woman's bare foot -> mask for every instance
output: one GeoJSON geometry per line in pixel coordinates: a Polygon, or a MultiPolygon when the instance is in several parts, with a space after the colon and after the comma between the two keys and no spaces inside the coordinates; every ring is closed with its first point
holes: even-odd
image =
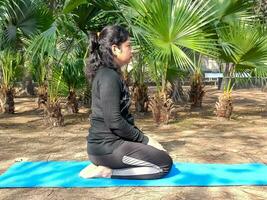
{"type": "Polygon", "coordinates": [[[97,166],[93,164],[91,164],[86,167],[81,171],[80,170],[79,176],[85,178],[86,178],[86,176],[97,168],[97,166]]]}
{"type": "Polygon", "coordinates": [[[97,166],[93,164],[90,164],[90,165],[83,169],[79,174],[80,177],[85,178],[94,178],[99,177],[106,178],[110,178],[112,174],[112,169],[109,168],[104,166],[97,166]]]}

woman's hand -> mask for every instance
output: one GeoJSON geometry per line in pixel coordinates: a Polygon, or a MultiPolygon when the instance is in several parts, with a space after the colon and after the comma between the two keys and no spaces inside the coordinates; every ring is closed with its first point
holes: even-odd
{"type": "Polygon", "coordinates": [[[160,150],[166,151],[161,144],[154,139],[148,136],[147,136],[149,140],[147,144],[148,145],[152,146],[160,150]]]}

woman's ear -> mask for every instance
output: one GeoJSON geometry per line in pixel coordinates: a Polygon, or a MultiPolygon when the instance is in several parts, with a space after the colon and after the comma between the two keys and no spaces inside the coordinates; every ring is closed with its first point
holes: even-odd
{"type": "Polygon", "coordinates": [[[112,47],[112,53],[116,56],[121,53],[121,51],[118,47],[117,45],[112,45],[111,49],[112,47]]]}

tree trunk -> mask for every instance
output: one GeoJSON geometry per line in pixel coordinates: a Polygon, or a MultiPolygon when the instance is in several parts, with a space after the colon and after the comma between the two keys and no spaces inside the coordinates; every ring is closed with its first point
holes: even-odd
{"type": "Polygon", "coordinates": [[[222,80],[221,84],[221,88],[219,89],[223,90],[225,86],[227,86],[229,81],[230,71],[230,64],[228,63],[226,63],[224,71],[224,78],[222,80]]]}
{"type": "Polygon", "coordinates": [[[86,84],[86,88],[82,97],[83,105],[86,107],[90,107],[91,105],[91,88],[92,90],[91,85],[92,84],[88,83],[86,84]]]}
{"type": "Polygon", "coordinates": [[[14,89],[12,88],[5,87],[1,87],[0,90],[0,94],[1,92],[0,96],[1,112],[5,113],[14,114],[15,110],[14,103],[14,89]]]}
{"type": "Polygon", "coordinates": [[[221,88],[219,89],[224,90],[224,87],[226,87],[230,84],[230,80],[231,82],[233,75],[234,77],[235,66],[231,63],[227,63],[225,68],[224,77],[222,81],[221,88]]]}
{"type": "Polygon", "coordinates": [[[68,96],[67,99],[67,108],[70,113],[78,113],[79,110],[78,105],[77,97],[75,91],[70,91],[68,96]]]}
{"type": "Polygon", "coordinates": [[[226,118],[226,119],[230,119],[233,111],[232,97],[228,94],[224,94],[219,97],[219,101],[218,102],[217,101],[215,106],[216,108],[216,113],[217,117],[226,118]]]}
{"type": "Polygon", "coordinates": [[[131,79],[130,74],[128,71],[128,64],[123,71],[122,69],[122,72],[121,72],[125,83],[127,87],[129,87],[131,83],[131,79]]]}
{"type": "MultiPolygon", "coordinates": [[[[166,93],[167,79],[166,81],[167,77],[167,73],[168,72],[163,72],[162,76],[162,80],[161,93],[166,93]]],[[[165,70],[167,71],[167,69],[165,70]]]]}
{"type": "Polygon", "coordinates": [[[40,85],[38,88],[38,108],[42,107],[42,106],[47,104],[48,97],[47,90],[47,86],[45,85],[40,85]]]}
{"type": "Polygon", "coordinates": [[[186,102],[188,97],[187,96],[182,87],[182,82],[181,84],[180,78],[178,78],[171,83],[170,95],[174,103],[177,104],[186,102]]]}
{"type": "Polygon", "coordinates": [[[47,102],[47,104],[43,106],[44,108],[44,116],[47,122],[52,126],[56,127],[63,126],[64,124],[64,119],[61,110],[61,106],[59,102],[59,101],[55,102],[47,102]]]}
{"type": "Polygon", "coordinates": [[[144,84],[142,85],[134,84],[132,88],[132,95],[135,107],[136,112],[147,112],[148,110],[148,100],[149,102],[148,95],[148,89],[146,85],[144,84]]]}
{"type": "Polygon", "coordinates": [[[32,96],[36,95],[35,94],[34,91],[34,87],[32,79],[31,78],[27,80],[26,79],[25,86],[27,87],[25,87],[27,94],[31,95],[32,96]]]}
{"type": "Polygon", "coordinates": [[[190,100],[191,104],[191,108],[198,107],[202,107],[202,101],[205,93],[204,89],[204,85],[202,81],[202,77],[201,74],[196,72],[193,76],[191,82],[191,87],[189,93],[190,100]]]}
{"type": "Polygon", "coordinates": [[[167,124],[168,124],[171,117],[172,117],[172,113],[175,109],[174,104],[171,98],[164,93],[160,93],[162,94],[155,94],[153,98],[149,100],[149,106],[152,111],[154,120],[157,124],[158,125],[162,123],[167,124]]]}
{"type": "Polygon", "coordinates": [[[158,126],[161,123],[162,119],[161,113],[162,107],[162,103],[160,98],[159,95],[156,94],[151,100],[150,98],[149,105],[149,106],[152,111],[154,121],[158,126]]]}
{"type": "Polygon", "coordinates": [[[22,84],[22,89],[27,95],[31,95],[31,96],[35,95],[34,91],[34,87],[32,77],[30,75],[26,75],[23,79],[22,84]]]}

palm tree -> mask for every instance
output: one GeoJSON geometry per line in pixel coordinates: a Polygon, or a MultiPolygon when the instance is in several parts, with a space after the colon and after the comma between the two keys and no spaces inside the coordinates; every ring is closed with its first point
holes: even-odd
{"type": "MultiPolygon", "coordinates": [[[[0,51],[5,51],[8,51],[7,55],[9,55],[6,59],[13,59],[10,51],[5,49],[11,49],[11,51],[18,51],[20,55],[24,55],[25,49],[26,44],[28,39],[42,30],[49,26],[51,20],[51,16],[42,1],[26,0],[17,0],[13,1],[9,0],[2,0],[0,6],[0,51]]],[[[15,96],[10,95],[10,102],[15,102],[11,99],[15,96]]],[[[6,55],[6,53],[3,52],[3,55],[6,55]]],[[[14,108],[10,110],[13,112],[14,108]]],[[[6,68],[6,65],[2,66],[6,68]]],[[[13,74],[11,77],[14,78],[13,74]]],[[[12,82],[13,80],[9,80],[12,82]]],[[[28,81],[31,82],[31,80],[28,81]]]]}
{"type": "MultiPolygon", "coordinates": [[[[167,78],[168,70],[171,66],[175,66],[180,69],[184,70],[193,69],[194,65],[189,55],[191,50],[208,55],[213,55],[216,50],[215,41],[212,37],[212,34],[207,25],[214,21],[212,8],[208,6],[211,1],[199,1],[187,0],[183,1],[179,0],[169,0],[165,1],[161,0],[150,1],[142,0],[119,0],[117,1],[113,1],[117,8],[125,19],[125,23],[130,27],[133,34],[140,45],[146,49],[146,54],[150,59],[152,64],[149,65],[154,73],[161,76],[160,85],[154,99],[151,104],[152,111],[155,113],[160,113],[161,110],[165,110],[169,112],[172,110],[172,104],[168,99],[166,92],[167,78]]],[[[155,117],[158,118],[169,118],[167,117],[155,117]]],[[[159,115],[161,114],[155,114],[154,116],[159,115]]]]}
{"type": "Polygon", "coordinates": [[[63,116],[61,112],[61,107],[59,97],[59,86],[62,80],[62,75],[64,67],[62,63],[67,57],[71,49],[74,42],[74,37],[71,38],[69,37],[75,35],[74,29],[70,24],[72,23],[71,18],[63,15],[58,17],[52,24],[48,29],[36,36],[29,40],[28,55],[38,60],[41,65],[39,65],[40,76],[39,95],[39,99],[43,98],[41,104],[45,111],[45,116],[50,124],[54,126],[62,126],[64,121],[63,116]],[[45,77],[43,75],[44,70],[46,72],[45,77]],[[47,65],[43,68],[45,63],[47,65]],[[44,79],[46,79],[46,83],[45,84],[44,79]],[[47,100],[46,97],[46,92],[47,94],[47,100]],[[69,26],[65,25],[68,24],[69,26]]]}
{"type": "Polygon", "coordinates": [[[6,47],[12,48],[16,50],[20,49],[21,51],[25,46],[25,40],[31,36],[37,34],[41,29],[41,31],[46,29],[50,26],[51,22],[51,16],[45,6],[41,0],[2,0],[0,6],[0,32],[1,30],[0,39],[0,49],[4,49],[6,47]]]}
{"type": "Polygon", "coordinates": [[[233,78],[235,78],[235,72],[239,72],[245,74],[249,73],[251,76],[262,77],[266,77],[267,73],[267,35],[266,28],[262,25],[256,23],[252,24],[248,24],[244,22],[239,22],[232,25],[226,26],[221,28],[218,32],[219,38],[220,38],[219,43],[222,49],[221,54],[221,58],[228,64],[229,68],[228,84],[225,88],[223,97],[220,98],[216,105],[217,112],[217,116],[229,118],[231,117],[232,105],[231,95],[233,84],[233,78]]]}
{"type": "MultiPolygon", "coordinates": [[[[54,12],[54,20],[50,27],[33,38],[29,42],[28,52],[30,56],[38,58],[42,64],[46,59],[48,60],[46,77],[48,85],[47,88],[48,89],[47,94],[48,95],[47,102],[44,106],[46,117],[53,126],[62,126],[64,121],[61,111],[60,98],[62,86],[62,83],[68,84],[69,98],[74,104],[73,111],[77,112],[77,105],[74,101],[74,95],[74,91],[77,86],[75,80],[76,77],[69,77],[77,75],[71,70],[72,74],[68,74],[71,69],[78,64],[79,66],[83,66],[75,59],[85,57],[87,54],[86,48],[83,47],[82,51],[77,50],[80,43],[87,44],[87,36],[86,36],[90,22],[90,18],[100,13],[100,10],[93,5],[83,1],[70,1],[66,1],[62,9],[54,12]],[[93,9],[86,10],[88,6],[93,9]],[[76,60],[74,63],[69,60],[76,60]]],[[[80,71],[76,72],[80,74],[80,71]]]]}
{"type": "Polygon", "coordinates": [[[263,17],[266,23],[267,23],[267,1],[265,0],[261,0],[261,11],[263,15],[263,17]]]}
{"type": "Polygon", "coordinates": [[[21,57],[19,53],[15,53],[10,50],[5,50],[7,51],[1,51],[0,54],[0,67],[3,77],[2,76],[2,81],[0,85],[0,111],[4,113],[8,113],[12,114],[15,112],[14,101],[14,90],[13,85],[15,81],[15,78],[18,77],[19,72],[21,72],[21,57]]]}
{"type": "Polygon", "coordinates": [[[131,72],[131,76],[133,77],[132,94],[132,95],[134,102],[136,112],[147,112],[148,110],[148,102],[149,98],[148,97],[148,88],[146,84],[144,82],[146,72],[145,69],[146,64],[144,56],[145,55],[140,52],[138,52],[135,56],[135,58],[133,62],[133,68],[131,72]]]}
{"type": "MultiPolygon", "coordinates": [[[[254,9],[255,4],[254,0],[212,0],[210,6],[214,8],[215,13],[214,18],[215,16],[215,20],[211,25],[216,32],[217,36],[216,36],[219,41],[220,39],[218,32],[221,28],[222,27],[230,25],[234,26],[233,25],[242,21],[247,22],[245,23],[250,23],[254,21],[256,17],[256,15],[253,9],[254,9]]],[[[228,83],[228,79],[223,79],[223,81],[221,85],[221,88],[227,87],[228,83]]],[[[228,77],[229,75],[229,69],[227,64],[224,70],[224,76],[228,77]]],[[[218,58],[221,59],[220,54],[218,54],[218,58]]]]}
{"type": "Polygon", "coordinates": [[[46,57],[42,58],[29,55],[27,65],[31,74],[32,74],[33,80],[37,82],[38,86],[37,97],[38,108],[42,107],[42,105],[46,104],[47,100],[47,78],[48,68],[49,70],[48,64],[50,63],[49,58],[50,57],[46,57]]]}
{"type": "Polygon", "coordinates": [[[96,0],[89,1],[87,0],[67,0],[69,1],[65,1],[65,3],[63,11],[64,14],[73,14],[73,19],[75,20],[76,24],[83,32],[87,34],[89,32],[97,32],[101,31],[102,28],[109,24],[116,23],[117,20],[118,22],[118,17],[109,11],[114,11],[112,10],[117,9],[114,6],[113,0],[108,1],[96,0]],[[109,12],[104,12],[104,11],[108,11],[109,12]]]}
{"type": "Polygon", "coordinates": [[[78,107],[77,97],[77,93],[82,92],[78,90],[83,89],[86,83],[86,80],[83,69],[84,67],[84,63],[82,58],[73,61],[69,61],[64,64],[64,67],[62,77],[62,82],[65,87],[66,88],[68,93],[67,100],[67,107],[70,113],[78,113],[79,108],[78,107]]]}
{"type": "MultiPolygon", "coordinates": [[[[215,104],[216,110],[216,114],[221,117],[230,118],[233,110],[232,98],[231,94],[233,89],[233,83],[232,79],[236,70],[240,68],[240,64],[241,60],[236,60],[235,56],[238,51],[239,57],[245,56],[244,59],[246,59],[246,50],[251,51],[248,49],[259,48],[253,38],[251,31],[253,26],[256,30],[255,24],[255,20],[258,16],[255,12],[255,0],[212,0],[211,5],[216,11],[214,16],[216,20],[212,25],[216,31],[217,36],[219,45],[220,52],[218,58],[222,62],[220,63],[225,63],[224,72],[224,78],[221,87],[224,91],[222,95],[219,97],[219,101],[215,104]],[[250,40],[251,38],[253,42],[249,44],[243,40],[250,40]]],[[[258,37],[262,38],[262,35],[258,33],[258,37]]]]}
{"type": "Polygon", "coordinates": [[[191,85],[189,93],[189,99],[191,103],[191,108],[202,107],[202,101],[205,93],[204,89],[204,85],[202,79],[203,78],[201,68],[202,70],[201,61],[201,57],[200,55],[196,56],[194,53],[194,62],[196,67],[192,74],[191,79],[191,85]],[[196,58],[197,57],[199,58],[196,58]]]}

